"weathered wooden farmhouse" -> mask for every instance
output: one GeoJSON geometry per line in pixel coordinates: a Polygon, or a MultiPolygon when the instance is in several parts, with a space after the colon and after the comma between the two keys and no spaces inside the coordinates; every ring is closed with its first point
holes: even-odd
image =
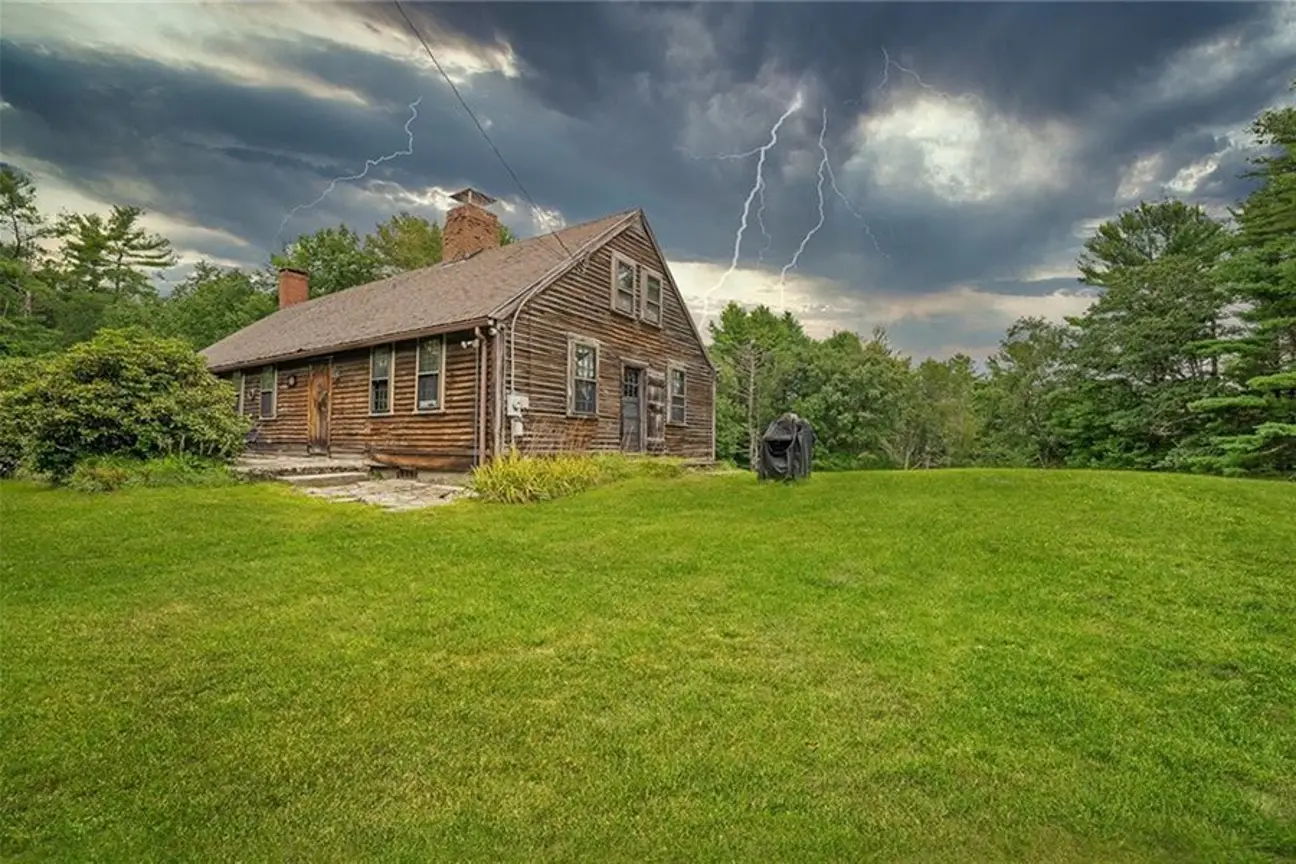
{"type": "Polygon", "coordinates": [[[498,218],[487,209],[494,200],[469,188],[457,194],[444,226],[442,263],[310,300],[307,273],[285,269],[279,276],[279,310],[202,351],[212,371],[237,383],[240,411],[254,418],[253,450],[365,455],[376,464],[415,469],[465,470],[515,446],[523,452],[614,450],[711,460],[714,450],[715,369],[642,211],[629,211],[500,246],[498,218]]]}

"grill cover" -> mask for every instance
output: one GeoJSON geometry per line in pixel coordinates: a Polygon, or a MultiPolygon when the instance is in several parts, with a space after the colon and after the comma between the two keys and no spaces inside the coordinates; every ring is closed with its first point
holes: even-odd
{"type": "Polygon", "coordinates": [[[757,469],[760,480],[779,480],[790,481],[808,477],[811,470],[815,434],[810,423],[796,414],[787,413],[772,421],[762,437],[757,469]]]}

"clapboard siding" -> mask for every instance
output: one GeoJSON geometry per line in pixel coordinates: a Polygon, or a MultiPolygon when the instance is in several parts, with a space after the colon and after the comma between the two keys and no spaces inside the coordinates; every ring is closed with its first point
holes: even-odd
{"type": "Polygon", "coordinates": [[[380,461],[407,462],[425,467],[465,469],[473,464],[476,349],[460,344],[472,334],[452,334],[446,338],[443,373],[445,379],[440,410],[416,413],[416,342],[396,342],[391,413],[377,415],[369,413],[370,348],[320,357],[279,369],[278,412],[273,419],[259,417],[260,367],[246,370],[244,381],[244,412],[253,418],[258,429],[255,449],[305,451],[307,443],[307,405],[309,374],[312,363],[333,363],[329,413],[329,444],[332,451],[369,454],[380,461]],[[290,375],[296,375],[295,386],[288,385],[290,375]]]}
{"type": "Polygon", "coordinates": [[[260,416],[261,376],[263,370],[259,367],[246,370],[244,380],[245,401],[244,413],[253,418],[258,430],[257,445],[276,450],[291,449],[299,447],[304,450],[307,442],[306,427],[307,422],[306,385],[310,367],[308,363],[283,366],[278,367],[275,415],[271,418],[264,418],[260,416]],[[288,382],[296,375],[296,386],[290,386],[288,382]]]}
{"type": "Polygon", "coordinates": [[[652,375],[665,377],[668,366],[682,367],[686,373],[686,422],[682,425],[665,424],[664,440],[648,442],[649,450],[692,458],[712,458],[713,371],[689,321],[689,314],[652,243],[637,225],[627,228],[554,283],[527,302],[518,317],[513,346],[517,392],[528,397],[524,436],[518,447],[534,452],[568,449],[620,450],[620,392],[623,364],[643,364],[652,375]],[[641,319],[643,279],[636,279],[636,315],[633,319],[612,309],[612,253],[664,276],[663,325],[659,327],[641,319]],[[573,336],[598,342],[598,418],[569,417],[568,345],[573,336]]]}

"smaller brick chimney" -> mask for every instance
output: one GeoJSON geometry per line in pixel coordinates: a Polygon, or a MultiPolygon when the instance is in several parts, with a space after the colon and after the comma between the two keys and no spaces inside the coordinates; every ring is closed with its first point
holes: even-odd
{"type": "Polygon", "coordinates": [[[496,215],[484,209],[496,200],[474,189],[467,188],[450,197],[462,203],[447,213],[443,235],[443,263],[450,263],[461,260],[486,249],[495,248],[500,245],[500,224],[496,215]]]}
{"type": "Polygon", "coordinates": [[[278,290],[279,294],[279,309],[283,309],[296,304],[304,302],[309,298],[309,283],[308,274],[304,271],[291,268],[282,268],[279,272],[278,290]]]}

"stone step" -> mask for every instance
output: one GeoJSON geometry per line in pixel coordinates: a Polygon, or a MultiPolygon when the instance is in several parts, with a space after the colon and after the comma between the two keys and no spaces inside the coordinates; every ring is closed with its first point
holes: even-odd
{"type": "Polygon", "coordinates": [[[369,469],[365,464],[335,465],[279,466],[267,467],[243,464],[234,466],[235,471],[246,476],[276,479],[289,477],[297,475],[322,475],[327,474],[364,472],[368,477],[369,469]]]}
{"type": "Polygon", "coordinates": [[[362,482],[369,479],[368,473],[360,471],[331,471],[321,473],[281,475],[277,478],[297,487],[307,486],[314,487],[341,486],[362,482]]]}

